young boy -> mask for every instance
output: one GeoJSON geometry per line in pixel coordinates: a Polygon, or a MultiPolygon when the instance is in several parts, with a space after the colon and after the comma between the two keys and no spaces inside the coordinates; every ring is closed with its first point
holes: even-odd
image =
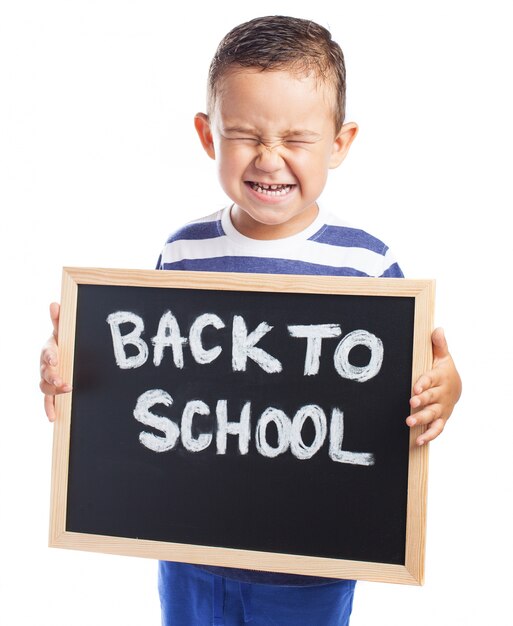
{"type": "MultiPolygon", "coordinates": [[[[326,29],[310,21],[280,16],[258,18],[233,29],[220,44],[210,67],[207,112],[195,116],[195,127],[206,153],[216,162],[221,185],[232,202],[230,207],[183,227],[169,238],[159,259],[158,269],[198,270],[387,277],[402,277],[402,272],[386,246],[372,235],[348,226],[319,206],[317,201],[325,185],[329,170],[341,165],[358,131],[355,123],[344,123],[345,93],[345,70],[342,52],[326,29]]],[[[341,626],[349,624],[355,582],[323,579],[301,576],[162,562],[158,567],[163,626],[233,625],[248,622],[255,624],[341,626]]],[[[417,381],[410,404],[416,412],[406,418],[407,425],[423,424],[428,427],[416,442],[419,446],[439,436],[460,395],[460,381],[440,328],[433,333],[434,367],[417,381]]],[[[59,305],[51,305],[54,333],[41,354],[42,383],[47,416],[54,420],[53,395],[71,390],[59,377],[57,345],[59,305]]]]}

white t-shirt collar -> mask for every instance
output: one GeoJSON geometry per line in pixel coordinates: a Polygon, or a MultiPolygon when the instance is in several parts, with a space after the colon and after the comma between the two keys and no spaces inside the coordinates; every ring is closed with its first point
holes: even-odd
{"type": "Polygon", "coordinates": [[[323,212],[322,208],[317,201],[319,211],[314,221],[303,230],[291,236],[272,240],[259,240],[248,237],[240,233],[233,225],[231,218],[231,209],[233,205],[225,208],[222,213],[221,222],[223,230],[227,237],[237,244],[244,246],[246,249],[251,248],[257,250],[263,250],[280,249],[285,245],[287,246],[306,241],[321,229],[324,225],[323,212]]]}

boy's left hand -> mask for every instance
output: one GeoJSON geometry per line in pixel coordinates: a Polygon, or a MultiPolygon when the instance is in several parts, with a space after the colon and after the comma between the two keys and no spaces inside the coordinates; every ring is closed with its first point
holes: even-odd
{"type": "Polygon", "coordinates": [[[442,328],[436,328],[432,334],[433,365],[431,370],[421,375],[413,387],[414,394],[410,400],[410,408],[417,411],[406,418],[407,426],[427,425],[427,430],[418,437],[416,441],[417,445],[422,445],[436,438],[443,430],[461,394],[462,385],[461,380],[449,351],[446,339],[442,328]]]}

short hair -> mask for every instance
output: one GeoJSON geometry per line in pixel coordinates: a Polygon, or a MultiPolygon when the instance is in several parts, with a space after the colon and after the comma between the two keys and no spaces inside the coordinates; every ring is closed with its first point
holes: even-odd
{"type": "Polygon", "coordinates": [[[221,41],[211,62],[208,78],[207,105],[209,114],[213,111],[220,81],[225,73],[232,68],[253,68],[263,70],[287,70],[300,75],[308,75],[313,72],[317,79],[329,84],[332,88],[335,96],[334,117],[336,133],[340,130],[345,118],[346,73],[343,53],[340,47],[332,38],[329,30],[310,20],[278,15],[256,18],[233,28],[221,41]]]}

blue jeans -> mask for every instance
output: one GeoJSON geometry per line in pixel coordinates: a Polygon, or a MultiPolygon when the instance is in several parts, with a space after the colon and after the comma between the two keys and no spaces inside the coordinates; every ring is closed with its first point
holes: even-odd
{"type": "Polygon", "coordinates": [[[355,581],[347,580],[322,585],[308,586],[284,586],[242,583],[206,572],[191,565],[167,562],[159,562],[159,589],[162,611],[162,626],[242,626],[247,623],[254,626],[348,626],[352,607],[355,581]]]}

